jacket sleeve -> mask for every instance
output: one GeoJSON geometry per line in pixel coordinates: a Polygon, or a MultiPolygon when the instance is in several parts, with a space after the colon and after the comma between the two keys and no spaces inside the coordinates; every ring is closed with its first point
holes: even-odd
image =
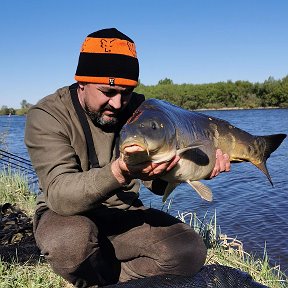
{"type": "Polygon", "coordinates": [[[100,204],[114,194],[115,194],[117,189],[121,187],[111,171],[111,163],[101,168],[94,168],[84,172],[74,149],[71,145],[68,133],[58,119],[45,110],[37,108],[31,108],[27,116],[25,134],[25,142],[33,165],[38,176],[40,187],[45,195],[45,200],[49,208],[62,215],[72,215],[81,213],[89,210],[100,204]]]}

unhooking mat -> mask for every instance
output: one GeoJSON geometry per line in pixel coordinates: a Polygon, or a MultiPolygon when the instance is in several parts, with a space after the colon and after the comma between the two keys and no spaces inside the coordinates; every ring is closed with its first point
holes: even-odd
{"type": "Polygon", "coordinates": [[[254,281],[250,275],[246,273],[236,269],[226,266],[213,264],[211,265],[206,265],[193,277],[184,276],[168,275],[162,275],[149,277],[141,279],[133,280],[129,281],[129,282],[106,286],[110,288],[179,288],[239,288],[268,288],[268,287],[254,281]]]}

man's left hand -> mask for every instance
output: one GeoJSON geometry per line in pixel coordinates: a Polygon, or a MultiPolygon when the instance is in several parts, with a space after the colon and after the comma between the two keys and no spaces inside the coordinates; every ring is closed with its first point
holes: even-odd
{"type": "Polygon", "coordinates": [[[210,176],[208,177],[211,178],[215,177],[218,175],[222,172],[226,172],[230,171],[231,166],[228,154],[223,154],[223,153],[221,149],[217,149],[216,152],[216,161],[215,166],[210,176]]]}

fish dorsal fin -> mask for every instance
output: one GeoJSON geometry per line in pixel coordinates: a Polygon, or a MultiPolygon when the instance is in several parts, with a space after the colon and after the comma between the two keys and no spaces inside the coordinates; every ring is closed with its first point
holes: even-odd
{"type": "Polygon", "coordinates": [[[179,184],[180,183],[170,182],[169,182],[165,190],[162,200],[164,202],[166,201],[168,197],[172,192],[179,184]]]}
{"type": "Polygon", "coordinates": [[[211,189],[199,181],[195,181],[187,180],[187,183],[199,194],[201,198],[206,200],[207,201],[211,202],[213,199],[213,195],[211,189]]]}

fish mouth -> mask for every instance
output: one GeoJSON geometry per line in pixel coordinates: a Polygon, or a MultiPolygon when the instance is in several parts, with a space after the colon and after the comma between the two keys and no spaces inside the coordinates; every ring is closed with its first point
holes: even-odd
{"type": "Polygon", "coordinates": [[[120,150],[122,154],[127,155],[137,153],[141,153],[146,152],[149,157],[149,151],[147,143],[137,142],[134,141],[132,142],[129,141],[129,142],[122,144],[120,150]]]}
{"type": "Polygon", "coordinates": [[[138,141],[140,142],[133,140],[135,141],[128,141],[123,143],[120,147],[121,158],[127,163],[125,164],[136,165],[145,162],[149,161],[150,157],[149,148],[148,150],[148,145],[145,140],[144,143],[142,141],[138,141]]]}

